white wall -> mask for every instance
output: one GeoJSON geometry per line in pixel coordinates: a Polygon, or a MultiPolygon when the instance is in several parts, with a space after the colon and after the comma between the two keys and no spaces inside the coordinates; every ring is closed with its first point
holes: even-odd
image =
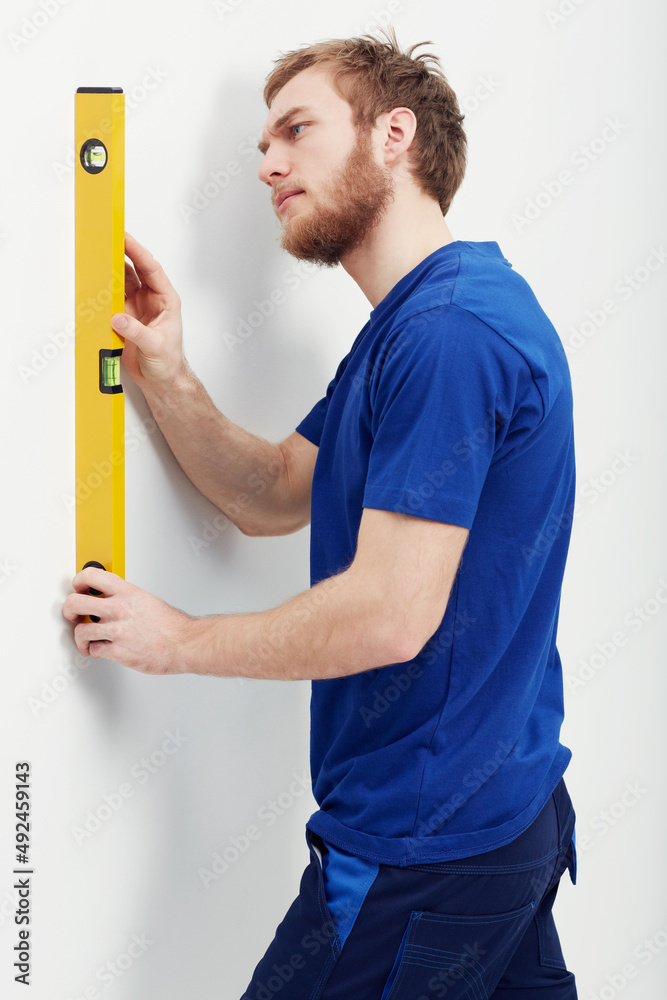
{"type": "MultiPolygon", "coordinates": [[[[279,53],[322,38],[357,35],[387,15],[388,3],[231,0],[227,3],[117,0],[11,0],[3,5],[0,36],[4,129],[0,254],[3,294],[1,561],[3,711],[0,792],[0,983],[7,998],[27,995],[13,983],[13,768],[18,759],[33,762],[32,1000],[109,996],[113,1000],[238,998],[296,892],[307,855],[303,825],[315,806],[309,789],[295,797],[295,776],[307,776],[309,683],[142,675],[110,662],[79,659],[60,610],[74,572],[74,514],[62,500],[74,489],[73,110],[77,86],[122,86],[127,95],[126,226],[160,261],[182,297],[187,356],[219,406],[235,421],[275,441],[287,435],[320,394],[369,313],[369,303],[343,271],[300,271],[300,288],[289,288],[284,275],[296,263],[277,247],[279,226],[247,151],[265,120],[262,84],[279,53]],[[287,299],[246,341],[229,350],[222,337],[277,287],[287,299]],[[253,824],[262,836],[206,890],[197,873],[253,824]],[[180,209],[230,159],[242,164],[240,173],[188,222],[180,209]],[[82,843],[72,833],[125,782],[133,795],[82,843]],[[139,761],[158,752],[169,731],[187,739],[144,783],[139,761]],[[100,968],[123,959],[134,934],[152,942],[120,977],[97,978],[100,968]],[[271,825],[266,818],[280,795],[286,808],[271,825]]],[[[577,975],[581,998],[658,998],[667,984],[663,779],[667,554],[665,544],[664,264],[656,273],[640,270],[654,248],[665,248],[664,6],[655,0],[533,0],[454,2],[394,0],[392,19],[403,45],[430,39],[466,109],[471,165],[448,221],[456,239],[497,240],[514,267],[528,279],[568,347],[576,401],[578,506],[563,594],[558,645],[568,677],[563,741],[575,754],[565,777],[578,814],[579,878],[575,888],[564,878],[555,910],[567,961],[577,975]],[[518,219],[541,191],[542,208],[528,225],[518,219]],[[621,123],[612,143],[596,142],[609,119],[621,123]],[[597,158],[583,170],[580,147],[593,143],[597,158]],[[559,190],[554,181],[566,169],[571,182],[559,190]]],[[[142,396],[126,378],[127,466],[127,579],[194,614],[258,610],[275,605],[308,586],[308,531],[281,539],[247,539],[231,527],[195,551],[217,511],[186,480],[149,418],[142,396]]]]}

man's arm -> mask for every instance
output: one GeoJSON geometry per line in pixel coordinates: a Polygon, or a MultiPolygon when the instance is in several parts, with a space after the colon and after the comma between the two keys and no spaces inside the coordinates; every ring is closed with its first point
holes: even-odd
{"type": "Polygon", "coordinates": [[[310,517],[310,494],[317,447],[296,432],[279,444],[273,444],[242,429],[220,413],[184,358],[182,347],[181,301],[158,262],[130,234],[126,234],[126,252],[135,267],[126,262],[126,291],[125,314],[115,314],[111,323],[124,340],[123,367],[140,387],[163,434],[181,467],[197,489],[248,535],[277,535],[290,533],[308,524],[310,517]]]}
{"type": "Polygon", "coordinates": [[[73,578],[76,592],[66,599],[63,614],[75,624],[75,641],[81,653],[111,659],[145,673],[184,673],[288,680],[328,678],[352,674],[414,658],[442,622],[469,529],[383,510],[365,509],[362,516],[355,559],[347,569],[272,610],[240,615],[215,615],[193,618],[116,576],[90,567],[73,578]],[[99,623],[81,622],[81,615],[99,615],[99,623]],[[88,587],[103,591],[105,598],[87,595],[88,587]]]}
{"type": "Polygon", "coordinates": [[[246,431],[223,415],[215,406],[204,387],[194,374],[189,371],[173,382],[168,391],[150,386],[143,386],[145,398],[165,438],[182,469],[199,491],[217,507],[246,535],[280,535],[294,532],[309,523],[312,479],[318,448],[296,431],[280,444],[273,444],[246,431]]]}

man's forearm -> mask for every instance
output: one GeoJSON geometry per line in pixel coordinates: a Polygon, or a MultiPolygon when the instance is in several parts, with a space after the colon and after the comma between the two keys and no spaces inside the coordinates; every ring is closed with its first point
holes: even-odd
{"type": "Polygon", "coordinates": [[[348,675],[413,658],[419,650],[402,626],[401,617],[382,594],[369,587],[361,574],[350,569],[320,583],[277,608],[268,611],[241,615],[215,615],[192,619],[188,626],[189,635],[176,652],[176,672],[218,676],[284,680],[321,679],[348,675]]]}
{"type": "Polygon", "coordinates": [[[469,529],[384,510],[366,508],[362,514],[355,556],[349,567],[274,609],[251,614],[193,617],[105,569],[89,566],[73,577],[74,592],[66,600],[62,614],[75,625],[75,640],[82,655],[102,656],[149,674],[195,673],[204,675],[292,680],[340,677],[414,659],[442,623],[469,529]]]}
{"type": "Polygon", "coordinates": [[[187,369],[182,376],[158,388],[146,384],[143,389],[146,400],[167,442],[184,472],[202,494],[221,510],[243,531],[248,533],[279,534],[295,529],[286,482],[284,457],[280,447],[251,434],[229,420],[217,409],[204,387],[191,370],[187,369]]]}

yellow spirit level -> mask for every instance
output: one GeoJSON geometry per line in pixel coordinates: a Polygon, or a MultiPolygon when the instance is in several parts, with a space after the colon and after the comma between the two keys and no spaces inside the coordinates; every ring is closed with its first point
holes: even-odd
{"type": "Polygon", "coordinates": [[[124,461],[124,396],[119,374],[123,342],[109,324],[112,314],[124,311],[124,94],[121,88],[82,87],[75,93],[75,302],[76,452],[76,558],[77,572],[90,563],[125,577],[124,461]]]}

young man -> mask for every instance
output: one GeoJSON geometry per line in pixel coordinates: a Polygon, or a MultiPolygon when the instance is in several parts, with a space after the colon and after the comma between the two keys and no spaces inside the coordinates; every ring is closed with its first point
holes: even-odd
{"type": "Polygon", "coordinates": [[[514,272],[496,244],[455,241],[443,219],[465,172],[466,144],[457,101],[434,57],[401,52],[392,32],[385,41],[371,38],[333,40],[283,55],[267,80],[260,180],[269,186],[284,249],[298,258],[344,268],[364,291],[373,310],[322,398],[286,440],[275,446],[245,432],[219,413],[183,358],[179,299],[156,260],[128,234],[127,310],[111,321],[125,339],[123,366],[138,384],[176,457],[195,486],[248,535],[290,533],[311,522],[311,589],[269,612],[191,617],[112,574],[90,568],[76,575],[64,609],[81,653],[106,657],[141,671],[311,680],[311,769],[317,810],[306,824],[310,858],[296,898],[254,974],[244,998],[407,1000],[446,996],[516,1000],[535,995],[553,1000],[576,998],[574,977],[565,966],[551,912],[564,868],[575,881],[574,812],[562,777],[572,753],[559,743],[564,690],[556,637],[561,585],[571,530],[575,481],[571,385],[559,337],[524,280],[514,272]]]}

